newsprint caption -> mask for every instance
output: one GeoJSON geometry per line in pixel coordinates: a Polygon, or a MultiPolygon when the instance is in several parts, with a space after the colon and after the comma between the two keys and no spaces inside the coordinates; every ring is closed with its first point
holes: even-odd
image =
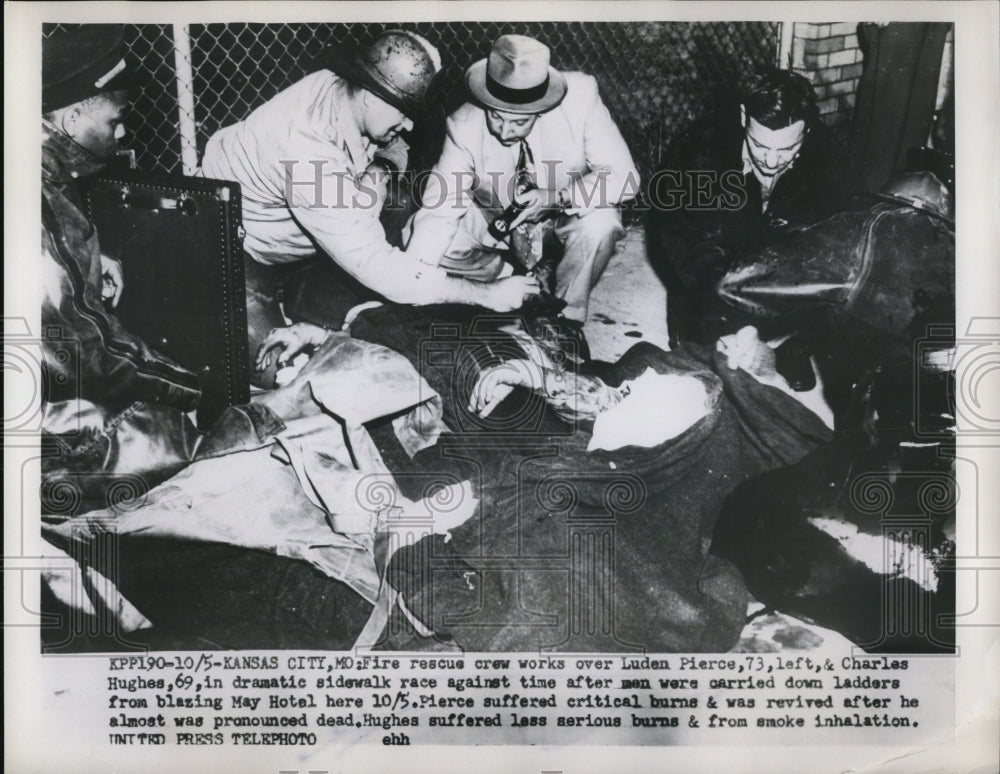
{"type": "Polygon", "coordinates": [[[581,742],[622,745],[704,744],[748,740],[790,743],[908,743],[953,724],[951,685],[953,661],[890,656],[749,654],[644,656],[503,654],[456,654],[153,653],[106,657],[102,670],[90,669],[88,689],[104,722],[87,730],[114,746],[320,746],[361,742],[387,745],[442,744],[576,744],[581,742]]]}

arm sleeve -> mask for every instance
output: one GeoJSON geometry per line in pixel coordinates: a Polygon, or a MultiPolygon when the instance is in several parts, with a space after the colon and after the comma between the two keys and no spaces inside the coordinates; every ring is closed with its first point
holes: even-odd
{"type": "Polygon", "coordinates": [[[668,287],[690,293],[710,292],[713,283],[747,244],[749,236],[739,225],[744,219],[741,213],[746,204],[746,195],[741,176],[734,170],[728,171],[716,146],[723,142],[717,139],[711,131],[699,134],[693,133],[679,137],[674,155],[654,176],[647,187],[650,200],[650,227],[647,232],[651,249],[662,257],[661,264],[667,274],[668,287]],[[713,177],[712,193],[727,196],[734,210],[728,212],[719,207],[694,207],[689,193],[698,182],[696,176],[704,172],[713,177]]]}
{"type": "Polygon", "coordinates": [[[729,266],[735,254],[734,246],[726,243],[723,226],[719,213],[707,211],[689,211],[682,207],[671,211],[657,211],[654,206],[651,216],[650,243],[654,251],[665,258],[665,268],[672,274],[671,281],[689,292],[706,291],[720,272],[729,266]]]}
{"type": "Polygon", "coordinates": [[[414,216],[411,236],[406,247],[407,253],[422,261],[436,265],[449,247],[458,229],[461,219],[473,202],[473,191],[478,182],[472,152],[459,141],[456,121],[453,117],[448,119],[444,144],[440,158],[429,175],[422,196],[422,207],[414,216]]]}
{"type": "Polygon", "coordinates": [[[99,259],[99,254],[71,255],[52,233],[42,228],[42,270],[44,291],[42,309],[43,334],[42,351],[46,374],[46,400],[55,401],[81,397],[97,403],[145,401],[173,406],[186,411],[196,408],[200,395],[197,377],[154,350],[124,328],[115,316],[105,310],[98,291],[88,279],[86,263],[99,259]]]}
{"type": "Polygon", "coordinates": [[[413,255],[402,252],[389,244],[379,218],[379,202],[373,190],[363,185],[357,185],[353,174],[349,173],[346,159],[336,159],[323,166],[322,195],[318,202],[314,197],[315,192],[308,187],[296,187],[288,204],[292,215],[299,225],[333,261],[364,285],[395,303],[426,304],[442,300],[448,280],[446,273],[436,266],[421,262],[413,255]]]}
{"type": "Polygon", "coordinates": [[[572,209],[587,210],[599,207],[616,206],[635,197],[639,193],[640,179],[629,149],[610,113],[600,97],[597,82],[592,76],[587,76],[581,83],[586,107],[583,126],[585,158],[589,172],[570,184],[570,200],[572,209]]]}

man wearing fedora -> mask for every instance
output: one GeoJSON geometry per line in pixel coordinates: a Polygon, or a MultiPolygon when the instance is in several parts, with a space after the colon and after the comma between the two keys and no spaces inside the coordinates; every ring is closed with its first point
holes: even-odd
{"type": "MultiPolygon", "coordinates": [[[[500,312],[514,310],[539,287],[532,278],[520,277],[489,286],[449,276],[443,268],[421,262],[390,245],[379,218],[385,195],[383,170],[403,171],[408,150],[399,135],[410,130],[424,108],[427,91],[440,67],[440,54],[423,38],[410,32],[391,29],[361,49],[332,48],[322,63],[326,67],[308,75],[253,111],[245,120],[214,133],[206,148],[201,171],[208,177],[238,181],[242,187],[251,358],[270,329],[283,324],[277,301],[278,288],[289,281],[288,268],[319,256],[326,295],[308,321],[335,327],[354,303],[379,295],[390,301],[407,304],[454,303],[478,304],[500,312]],[[330,258],[339,270],[331,281],[329,262],[330,258]]],[[[295,315],[286,303],[286,314],[295,315]]]]}
{"type": "Polygon", "coordinates": [[[510,251],[515,262],[545,277],[542,249],[546,242],[563,250],[554,273],[554,293],[566,301],[564,317],[581,323],[586,320],[589,296],[624,233],[617,206],[638,193],[639,179],[629,149],[599,95],[596,78],[579,72],[560,72],[550,66],[549,47],[530,37],[507,34],[496,40],[487,59],[476,62],[466,70],[465,84],[472,100],[449,116],[444,148],[422,195],[423,206],[413,219],[406,252],[438,264],[450,273],[488,283],[504,275],[503,252],[510,251]],[[499,239],[489,225],[515,201],[521,211],[511,220],[508,234],[499,239]]]}

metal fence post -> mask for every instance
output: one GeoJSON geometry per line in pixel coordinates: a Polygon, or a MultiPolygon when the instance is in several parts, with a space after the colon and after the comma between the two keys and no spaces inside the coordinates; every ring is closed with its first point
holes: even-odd
{"type": "Polygon", "coordinates": [[[792,50],[794,31],[794,23],[790,21],[784,21],[780,23],[779,44],[777,56],[777,67],[780,69],[788,69],[792,67],[792,50]]]}
{"type": "Polygon", "coordinates": [[[178,104],[178,127],[180,136],[182,169],[185,175],[193,175],[198,166],[194,95],[193,90],[193,72],[191,62],[191,45],[188,25],[173,24],[173,32],[176,79],[178,104]]]}

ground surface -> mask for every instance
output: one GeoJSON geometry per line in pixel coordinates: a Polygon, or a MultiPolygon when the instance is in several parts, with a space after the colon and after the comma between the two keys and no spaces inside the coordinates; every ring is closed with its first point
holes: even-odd
{"type": "Polygon", "coordinates": [[[588,320],[584,330],[594,358],[611,362],[616,360],[635,343],[646,340],[668,350],[666,315],[666,291],[647,260],[644,233],[639,225],[629,227],[606,271],[592,293],[588,320]]]}
{"type": "MultiPolygon", "coordinates": [[[[650,265],[646,250],[644,233],[640,225],[631,225],[605,272],[592,294],[589,317],[584,329],[593,358],[613,362],[637,342],[645,340],[669,350],[666,317],[666,290],[650,265]]],[[[735,652],[768,652],[813,650],[831,647],[850,648],[850,643],[836,632],[806,623],[780,613],[760,614],[762,606],[752,601],[747,615],[756,614],[744,631],[735,652]]]]}

